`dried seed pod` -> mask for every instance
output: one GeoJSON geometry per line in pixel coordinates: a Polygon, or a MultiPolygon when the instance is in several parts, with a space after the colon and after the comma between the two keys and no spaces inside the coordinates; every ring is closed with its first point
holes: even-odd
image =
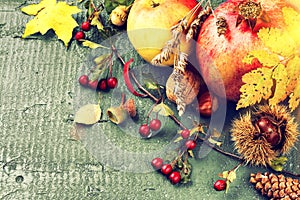
{"type": "Polygon", "coordinates": [[[238,153],[242,155],[246,162],[255,165],[264,165],[262,166],[270,165],[273,160],[280,155],[287,153],[294,145],[297,140],[299,133],[297,129],[298,125],[286,107],[278,105],[271,107],[267,105],[261,105],[253,110],[249,111],[238,119],[235,119],[232,124],[231,135],[238,153]]]}
{"type": "Polygon", "coordinates": [[[124,122],[127,119],[128,115],[127,111],[122,107],[124,106],[120,106],[118,107],[112,107],[108,108],[106,112],[110,121],[116,124],[120,124],[124,122]]]}
{"type": "Polygon", "coordinates": [[[125,102],[124,107],[124,108],[128,113],[130,116],[131,117],[135,117],[136,115],[136,108],[134,99],[130,98],[132,99],[129,99],[125,102]]]}
{"type": "Polygon", "coordinates": [[[300,197],[300,185],[298,181],[298,179],[293,179],[289,177],[285,178],[282,174],[278,175],[271,173],[265,172],[267,173],[261,174],[262,173],[253,174],[253,172],[250,176],[250,183],[255,184],[255,189],[259,190],[262,194],[263,195],[267,196],[272,199],[299,199],[300,197]],[[276,183],[275,181],[272,185],[272,181],[276,180],[276,183]],[[263,179],[267,181],[262,182],[263,179]]]}
{"type": "Polygon", "coordinates": [[[178,78],[175,73],[172,73],[169,77],[166,83],[166,94],[168,99],[176,103],[178,107],[177,109],[179,110],[179,115],[182,115],[184,111],[184,108],[179,108],[179,106],[186,105],[190,104],[197,96],[198,93],[200,89],[201,82],[200,75],[193,70],[188,67],[184,70],[180,76],[180,80],[177,80],[178,78]]]}

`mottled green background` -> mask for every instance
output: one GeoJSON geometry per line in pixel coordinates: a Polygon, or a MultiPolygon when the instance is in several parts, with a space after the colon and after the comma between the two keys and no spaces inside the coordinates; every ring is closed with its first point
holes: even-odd
{"type": "MultiPolygon", "coordinates": [[[[31,17],[22,14],[19,8],[27,1],[7,0],[0,0],[0,101],[0,199],[159,199],[265,199],[257,193],[249,182],[249,173],[259,171],[267,171],[263,168],[241,167],[238,171],[236,181],[230,185],[229,193],[217,192],[213,189],[213,182],[218,179],[217,173],[233,168],[239,163],[212,150],[207,157],[192,160],[193,169],[192,184],[178,187],[171,185],[167,179],[155,172],[147,173],[132,173],[119,171],[104,165],[91,154],[86,149],[82,143],[71,138],[69,134],[73,124],[69,119],[74,113],[74,107],[78,106],[78,101],[75,97],[76,89],[76,80],[81,72],[86,57],[90,50],[80,46],[73,41],[68,49],[51,33],[42,36],[38,35],[32,36],[25,40],[20,38],[24,30],[25,25],[31,17]]],[[[117,129],[104,124],[108,138],[118,146],[131,151],[144,151],[153,149],[167,143],[163,136],[150,140],[143,140],[139,138],[121,134],[117,129]]],[[[300,173],[297,149],[291,152],[290,160],[286,166],[288,170],[300,173]]],[[[229,141],[229,136],[225,128],[222,138],[225,142],[223,147],[227,150],[232,150],[232,145],[229,141]]],[[[110,97],[105,104],[110,103],[110,97]]],[[[231,121],[229,117],[227,124],[231,121]]]]}

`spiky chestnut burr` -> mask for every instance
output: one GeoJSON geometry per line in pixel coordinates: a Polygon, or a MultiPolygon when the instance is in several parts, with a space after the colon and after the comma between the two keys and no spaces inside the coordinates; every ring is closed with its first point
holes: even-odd
{"type": "Polygon", "coordinates": [[[298,130],[298,124],[292,116],[287,107],[279,105],[270,107],[267,105],[261,105],[249,111],[238,119],[233,120],[231,131],[232,141],[234,141],[235,148],[247,163],[254,165],[261,165],[266,166],[271,164],[272,160],[281,155],[288,153],[295,143],[299,134],[298,130]]]}

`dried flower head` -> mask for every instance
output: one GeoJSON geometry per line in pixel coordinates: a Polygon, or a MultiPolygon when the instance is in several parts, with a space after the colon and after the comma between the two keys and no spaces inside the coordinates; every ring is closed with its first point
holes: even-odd
{"type": "Polygon", "coordinates": [[[242,155],[246,162],[255,165],[264,165],[262,166],[270,165],[273,160],[280,155],[288,153],[295,143],[299,134],[298,130],[298,126],[288,110],[285,106],[278,105],[270,107],[267,105],[262,105],[249,111],[238,119],[234,119],[231,130],[232,136],[232,140],[234,141],[236,150],[242,155]]]}

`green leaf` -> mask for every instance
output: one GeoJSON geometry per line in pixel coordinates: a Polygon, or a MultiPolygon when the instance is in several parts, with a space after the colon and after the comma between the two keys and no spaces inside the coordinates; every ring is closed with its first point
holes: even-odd
{"type": "Polygon", "coordinates": [[[159,89],[159,85],[153,81],[148,79],[147,79],[144,81],[145,85],[146,88],[151,90],[155,90],[159,89]]]}
{"type": "Polygon", "coordinates": [[[163,116],[165,116],[168,117],[166,116],[174,115],[174,113],[171,108],[162,102],[161,103],[156,105],[153,109],[153,112],[159,112],[157,113],[163,116]]]}
{"type": "Polygon", "coordinates": [[[271,168],[276,171],[281,171],[283,170],[283,166],[285,165],[288,160],[288,159],[289,158],[283,156],[279,157],[273,160],[272,161],[270,165],[271,168]]]}
{"type": "Polygon", "coordinates": [[[94,62],[96,65],[103,64],[103,62],[106,62],[108,58],[109,58],[111,54],[103,54],[99,56],[95,58],[94,57],[94,62]]]}

